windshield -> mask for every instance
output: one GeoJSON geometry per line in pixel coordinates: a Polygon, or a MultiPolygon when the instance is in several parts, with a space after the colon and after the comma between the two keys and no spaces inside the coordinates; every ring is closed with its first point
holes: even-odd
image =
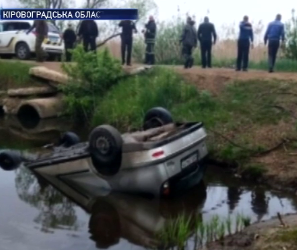
{"type": "Polygon", "coordinates": [[[48,31],[50,32],[59,34],[60,32],[58,28],[54,25],[52,23],[48,23],[48,26],[49,30],[48,31]]]}

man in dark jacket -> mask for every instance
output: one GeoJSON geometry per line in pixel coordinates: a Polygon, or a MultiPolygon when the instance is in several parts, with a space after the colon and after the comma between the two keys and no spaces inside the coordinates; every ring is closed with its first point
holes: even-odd
{"type": "Polygon", "coordinates": [[[47,37],[48,33],[48,26],[46,21],[44,20],[35,20],[33,24],[29,30],[27,32],[28,35],[33,29],[35,29],[36,37],[35,45],[36,61],[39,62],[43,62],[45,59],[46,58],[46,54],[42,48],[42,44],[45,38],[47,37]]]}
{"type": "Polygon", "coordinates": [[[184,68],[190,68],[192,67],[194,63],[194,59],[192,56],[192,54],[193,48],[197,46],[197,33],[194,27],[195,22],[189,17],[187,18],[187,22],[184,28],[183,29],[182,35],[180,41],[182,44],[182,53],[184,57],[184,68]]]}
{"type": "Polygon", "coordinates": [[[90,48],[90,50],[96,52],[96,38],[98,37],[99,33],[97,25],[95,21],[93,20],[83,20],[79,28],[78,35],[80,37],[82,37],[83,41],[84,50],[87,52],[89,51],[89,46],[90,48]]]}
{"type": "Polygon", "coordinates": [[[119,27],[123,28],[122,29],[121,38],[121,46],[122,62],[123,66],[126,62],[128,66],[131,66],[131,57],[133,41],[133,30],[136,34],[137,33],[137,29],[136,28],[135,23],[130,20],[124,20],[119,23],[119,27]],[[126,48],[127,50],[127,57],[125,57],[126,53],[126,48]]]}
{"type": "Polygon", "coordinates": [[[268,41],[268,53],[269,57],[268,58],[269,67],[269,71],[271,74],[274,70],[275,63],[277,54],[280,44],[280,40],[282,40],[283,45],[285,41],[285,34],[284,25],[281,21],[282,16],[279,13],[276,17],[275,21],[271,22],[268,26],[264,37],[264,41],[265,45],[266,45],[268,41]]]}
{"type": "Polygon", "coordinates": [[[209,22],[209,18],[205,17],[203,23],[199,25],[198,31],[197,33],[198,39],[200,43],[201,53],[201,58],[202,68],[206,68],[207,65],[210,69],[212,67],[211,62],[211,56],[212,44],[215,44],[216,42],[217,37],[215,27],[212,23],[209,22]],[[213,41],[212,43],[212,39],[213,37],[213,41]]]}
{"type": "Polygon", "coordinates": [[[253,34],[253,30],[252,26],[249,22],[249,20],[248,16],[244,16],[243,20],[240,24],[240,31],[238,41],[238,47],[237,64],[236,71],[241,71],[239,70],[243,69],[243,71],[247,71],[248,67],[249,59],[249,52],[251,44],[253,47],[253,38],[254,40],[253,34]]]}
{"type": "Polygon", "coordinates": [[[153,65],[155,62],[155,56],[154,51],[156,32],[156,24],[153,16],[150,16],[149,19],[148,23],[145,26],[146,30],[144,32],[146,47],[145,60],[145,64],[149,64],[153,65]]]}
{"type": "Polygon", "coordinates": [[[69,50],[74,48],[74,45],[76,41],[76,35],[73,29],[71,24],[69,22],[68,27],[65,31],[64,30],[63,37],[64,43],[66,55],[66,61],[69,62],[71,61],[71,56],[72,56],[70,51],[69,50]]]}

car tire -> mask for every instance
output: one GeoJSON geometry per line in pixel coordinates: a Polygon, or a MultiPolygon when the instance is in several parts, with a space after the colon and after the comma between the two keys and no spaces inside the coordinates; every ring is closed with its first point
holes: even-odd
{"type": "Polygon", "coordinates": [[[77,144],[80,142],[80,139],[78,135],[72,132],[65,132],[61,137],[60,141],[59,142],[59,146],[61,146],[67,148],[77,144]]]}
{"type": "Polygon", "coordinates": [[[23,60],[28,60],[30,57],[31,53],[29,47],[26,43],[22,42],[20,43],[18,43],[15,50],[16,56],[18,59],[23,60]]]}
{"type": "Polygon", "coordinates": [[[11,171],[17,169],[20,165],[22,162],[22,158],[20,155],[13,151],[4,151],[0,152],[0,166],[3,170],[7,171],[11,171]]]}
{"type": "Polygon", "coordinates": [[[163,126],[167,124],[173,123],[173,119],[171,114],[167,109],[160,107],[157,107],[150,109],[145,115],[143,122],[143,130],[146,130],[158,127],[163,126]]]}
{"type": "Polygon", "coordinates": [[[115,175],[119,171],[121,166],[122,152],[123,140],[121,135],[119,131],[113,127],[109,125],[102,125],[97,127],[90,133],[89,140],[89,148],[93,164],[97,171],[102,175],[110,176],[115,175]]]}

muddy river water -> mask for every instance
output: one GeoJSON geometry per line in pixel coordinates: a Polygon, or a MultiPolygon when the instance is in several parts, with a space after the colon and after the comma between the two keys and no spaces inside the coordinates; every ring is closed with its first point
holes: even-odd
{"type": "MultiPolygon", "coordinates": [[[[215,214],[221,217],[234,216],[241,214],[250,217],[252,222],[266,220],[274,216],[279,212],[283,214],[292,213],[297,210],[297,198],[289,194],[270,191],[262,187],[243,182],[224,170],[213,166],[209,166],[205,177],[206,193],[201,191],[200,186],[187,192],[182,196],[170,201],[158,201],[121,194],[114,194],[97,198],[80,196],[74,193],[70,199],[43,180],[36,177],[25,168],[20,168],[13,172],[0,171],[0,236],[1,250],[70,250],[113,249],[123,250],[146,249],[153,244],[152,228],[160,227],[170,216],[175,216],[185,211],[195,211],[202,215],[202,221],[209,221],[215,214]]],[[[50,120],[37,123],[20,122],[17,118],[0,119],[0,148],[11,148],[26,149],[40,146],[57,140],[60,132],[70,129],[80,132],[77,126],[73,126],[64,120],[50,120]]],[[[85,133],[81,137],[86,138],[85,133]]]]}

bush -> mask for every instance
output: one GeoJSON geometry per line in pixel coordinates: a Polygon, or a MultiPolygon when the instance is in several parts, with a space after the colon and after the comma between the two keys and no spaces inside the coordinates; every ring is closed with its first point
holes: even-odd
{"type": "Polygon", "coordinates": [[[98,100],[103,97],[112,86],[117,83],[118,80],[123,74],[122,68],[120,62],[112,57],[107,49],[100,51],[96,54],[92,52],[85,53],[82,46],[79,46],[72,51],[74,64],[63,64],[64,71],[69,75],[71,79],[69,84],[60,86],[63,92],[67,108],[66,113],[73,115],[75,117],[81,118],[81,114],[83,114],[83,118],[90,118],[97,107],[98,100]]]}
{"type": "Polygon", "coordinates": [[[297,60],[297,19],[294,8],[292,11],[292,16],[290,21],[286,23],[286,33],[287,45],[285,51],[286,56],[287,58],[297,60]]]}
{"type": "Polygon", "coordinates": [[[135,76],[125,80],[120,81],[118,85],[113,87],[110,91],[99,104],[101,110],[96,110],[93,121],[93,124],[109,123],[114,125],[114,126],[127,129],[131,126],[134,127],[141,125],[142,120],[146,111],[155,106],[161,106],[171,110],[177,105],[199,98],[199,94],[194,86],[184,83],[180,76],[176,73],[169,69],[159,68],[154,68],[153,70],[143,75],[135,76]]]}

